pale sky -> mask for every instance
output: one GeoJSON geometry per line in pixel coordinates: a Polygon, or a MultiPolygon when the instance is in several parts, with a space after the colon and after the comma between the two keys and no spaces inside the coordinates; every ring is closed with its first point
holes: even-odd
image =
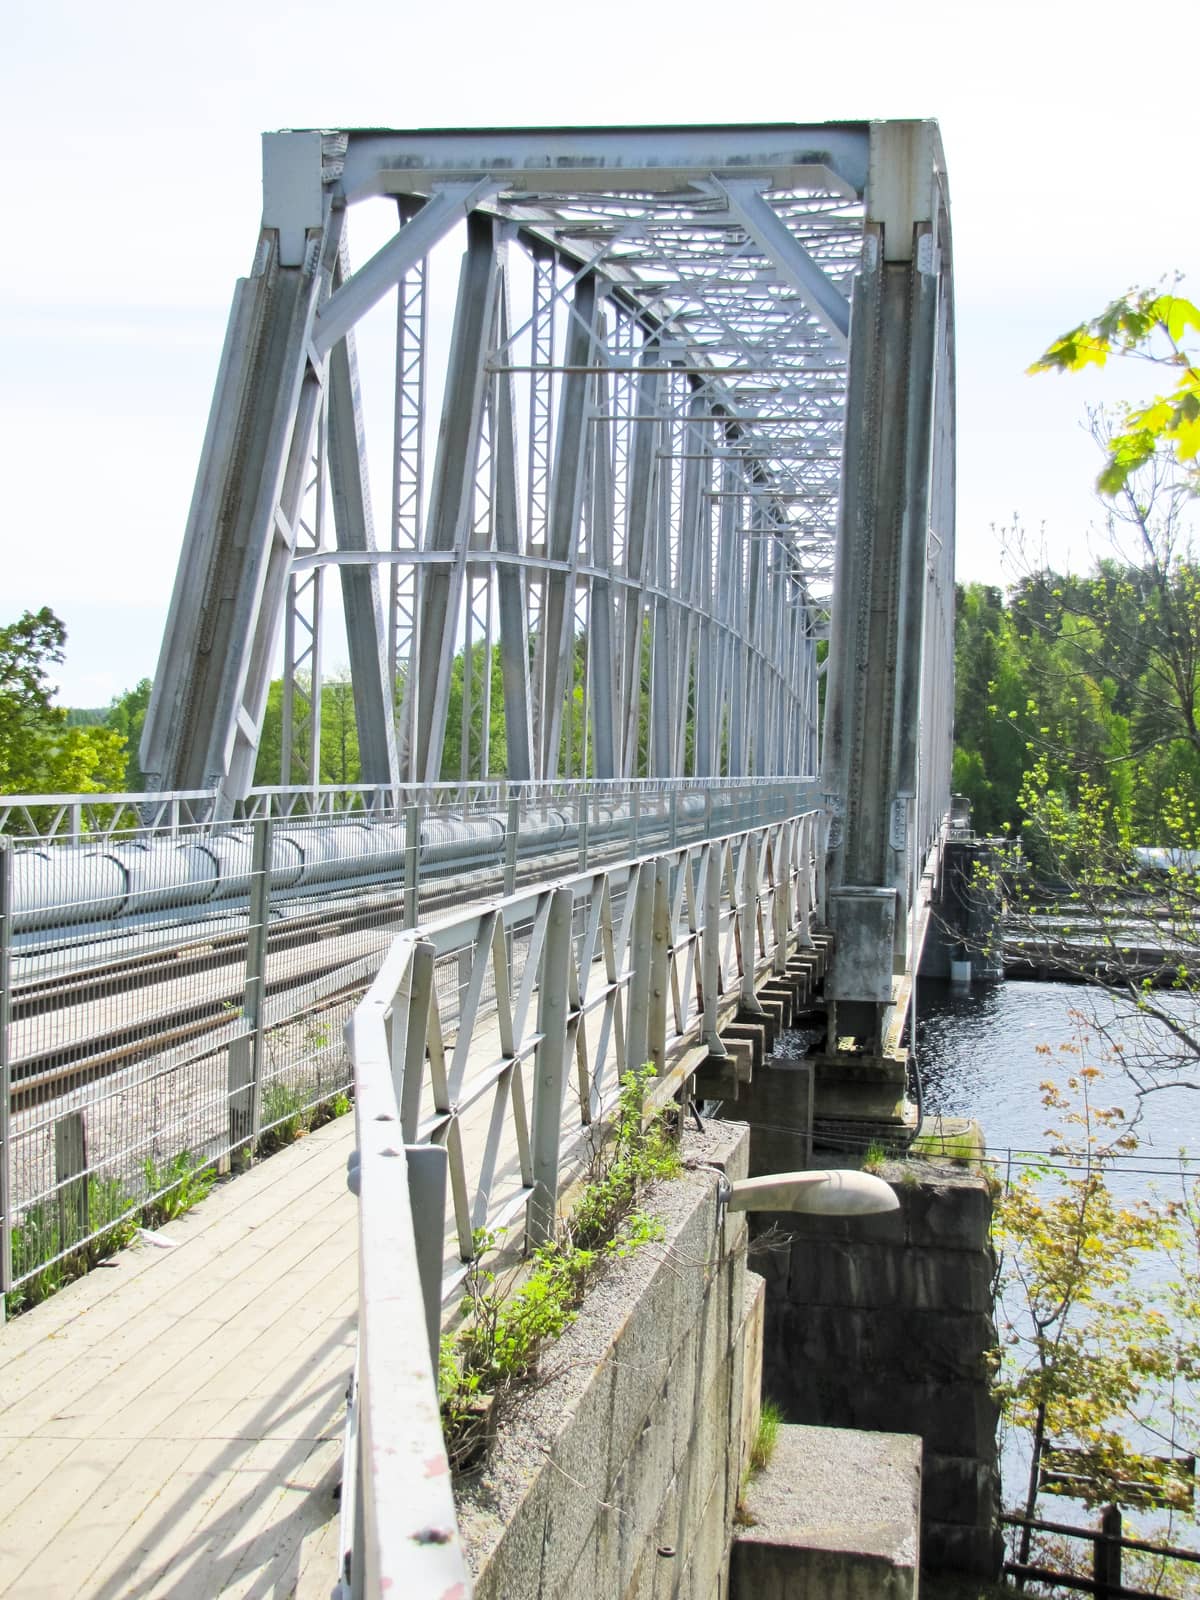
{"type": "Polygon", "coordinates": [[[1177,86],[1200,41],[1197,14],[1177,6],[1162,36],[1114,0],[1015,0],[1000,7],[942,0],[803,7],[790,0],[672,7],[397,3],[216,0],[185,7],[166,0],[7,0],[0,91],[7,118],[8,227],[0,275],[0,400],[8,515],[0,573],[0,623],[48,603],[68,624],[68,660],[60,675],[64,702],[96,706],[154,670],[235,278],[248,271],[258,235],[261,131],[293,127],[809,121],[927,116],[940,120],[951,185],[958,323],[960,579],[1001,577],[993,525],[1043,526],[1050,558],[1085,563],[1087,530],[1100,516],[1089,489],[1098,463],[1080,425],[1087,400],[1148,392],[1151,375],[1137,368],[1090,380],[1022,376],[1047,341],[1128,287],[1180,270],[1200,292],[1200,226],[1185,141],[1188,109],[1177,86]]]}

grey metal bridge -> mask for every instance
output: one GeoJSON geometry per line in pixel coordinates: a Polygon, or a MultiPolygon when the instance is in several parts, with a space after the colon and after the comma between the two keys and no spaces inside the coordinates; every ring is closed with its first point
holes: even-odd
{"type": "Polygon", "coordinates": [[[907,122],[626,129],[284,132],[265,136],[263,221],[250,275],[237,286],[141,753],[147,796],[0,798],[0,903],[4,1288],[21,1279],[9,1249],[10,1224],[43,1181],[21,1167],[22,1141],[55,1129],[47,1195],[79,1183],[85,1097],[104,1076],[88,1054],[88,1011],[124,952],[137,951],[143,1006],[122,1034],[121,1081],[220,1060],[217,1131],[190,1141],[194,1152],[237,1150],[267,1127],[276,1059],[324,1059],[330,1043],[311,1017],[348,1017],[359,1129],[364,1299],[360,1329],[357,1582],[461,1580],[457,1546],[407,1542],[387,1506],[435,1522],[447,1487],[404,1477],[414,1448],[441,1451],[424,1337],[472,1254],[474,1229],[523,1220],[533,1238],[546,1230],[580,1130],[603,1116],[623,1067],[653,1059],[667,1095],[721,1049],[721,1022],[831,926],[828,1059],[882,1060],[898,1050],[949,796],[953,645],[954,341],[948,192],[936,125],[907,122]],[[345,637],[363,782],[337,791],[319,783],[323,661],[345,637]],[[282,786],[255,787],[259,742],[282,658],[282,786]],[[350,211],[389,218],[387,241],[353,265],[350,211]],[[38,1032],[64,974],[76,985],[58,1036],[38,1032]],[[165,986],[193,973],[185,1040],[165,986]],[[59,1080],[33,1092],[57,1049],[59,1080]]]}

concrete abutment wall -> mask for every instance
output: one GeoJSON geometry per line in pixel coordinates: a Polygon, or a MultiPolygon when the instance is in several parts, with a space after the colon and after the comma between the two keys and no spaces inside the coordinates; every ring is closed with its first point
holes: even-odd
{"type": "Polygon", "coordinates": [[[992,1313],[991,1197],[984,1179],[961,1168],[912,1161],[882,1168],[901,1202],[898,1212],[848,1219],[763,1214],[754,1216],[751,1266],[767,1280],[763,1394],[778,1403],[789,1422],[917,1435],[922,1439],[922,1561],[928,1568],[993,1575],[1000,1564],[997,1411],[990,1392],[990,1353],[997,1343],[992,1313]]]}
{"type": "Polygon", "coordinates": [[[579,1319],[544,1357],[538,1382],[507,1418],[484,1470],[458,1487],[459,1522],[475,1579],[475,1600],[652,1600],[724,1600],[736,1504],[758,1420],[764,1284],[746,1269],[746,1220],[718,1213],[716,1165],[735,1178],[745,1175],[749,1140],[745,1126],[718,1123],[684,1139],[685,1174],[655,1191],[645,1209],[662,1220],[665,1235],[615,1263],[589,1295],[579,1319]]]}

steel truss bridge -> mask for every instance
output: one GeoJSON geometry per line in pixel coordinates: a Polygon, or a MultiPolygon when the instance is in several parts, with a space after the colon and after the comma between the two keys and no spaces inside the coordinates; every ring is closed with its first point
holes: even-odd
{"type": "Polygon", "coordinates": [[[147,1059],[158,1082],[186,1067],[190,1104],[218,1104],[218,1132],[188,1138],[192,1151],[254,1147],[285,1055],[321,1077],[332,1044],[312,1016],[350,1020],[361,1161],[363,1294],[349,1540],[362,1555],[356,1579],[462,1580],[458,1543],[413,1552],[395,1508],[432,1523],[448,1514],[445,1484],[415,1486],[404,1461],[442,1449],[423,1346],[482,1226],[520,1215],[541,1236],[580,1125],[604,1116],[619,1070],[652,1058],[672,1093],[720,1042],[721,1023],[832,927],[828,1053],[882,1058],[899,1042],[948,804],[953,699],[954,335],[948,193],[935,123],[884,123],[626,129],[283,132],[263,137],[263,220],[250,274],[237,285],[142,747],[146,795],[0,798],[0,1061],[0,1278],[20,1284],[8,1226],[30,1195],[60,1196],[84,1179],[81,1095],[119,1068],[124,1096],[147,1059]],[[321,783],[322,665],[345,640],[362,784],[337,790],[321,783]],[[272,680],[282,675],[278,785],[255,784],[272,680]],[[114,1050],[96,1052],[115,999],[138,991],[114,1050]],[[408,1195],[438,1221],[414,1233],[408,1195]],[[352,209],[369,244],[351,257],[352,209]],[[60,1024],[52,993],[70,978],[60,1024]]]}
{"type": "Polygon", "coordinates": [[[880,1040],[881,1011],[910,960],[917,883],[948,802],[952,673],[954,462],[953,300],[946,169],[933,122],[624,129],[282,132],[263,137],[263,220],[252,268],[234,301],[141,754],[148,788],[213,790],[226,814],[251,791],[272,674],[283,657],[281,782],[313,784],[319,776],[323,638],[331,623],[328,572],[337,569],[363,780],[395,794],[413,784],[507,776],[509,782],[819,774],[830,817],[830,916],[841,937],[832,997],[843,1008],[836,1032],[880,1040]],[[390,213],[394,232],[356,268],[350,255],[350,211],[390,213]],[[371,416],[366,338],[387,341],[371,416]],[[457,293],[448,343],[436,321],[457,264],[457,293]]]}

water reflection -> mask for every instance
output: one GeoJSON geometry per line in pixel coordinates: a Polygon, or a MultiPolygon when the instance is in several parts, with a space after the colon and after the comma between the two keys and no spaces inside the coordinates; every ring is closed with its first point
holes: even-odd
{"type": "Polygon", "coordinates": [[[1105,1076],[1101,1103],[1118,1104],[1134,1119],[1144,1168],[1172,1163],[1181,1148],[1199,1145],[1200,1093],[1183,1086],[1187,1072],[1171,1086],[1138,1098],[1110,1044],[1113,1039],[1136,1057],[1139,1024],[1121,1017],[1115,1000],[1104,991],[1062,983],[1011,982],[958,992],[945,984],[921,981],[917,997],[917,1045],[929,1112],[978,1118],[993,1153],[1010,1146],[1044,1150],[1049,1119],[1040,1101],[1039,1084],[1050,1077],[1061,1083],[1080,1063],[1079,1048],[1105,1076]]]}

